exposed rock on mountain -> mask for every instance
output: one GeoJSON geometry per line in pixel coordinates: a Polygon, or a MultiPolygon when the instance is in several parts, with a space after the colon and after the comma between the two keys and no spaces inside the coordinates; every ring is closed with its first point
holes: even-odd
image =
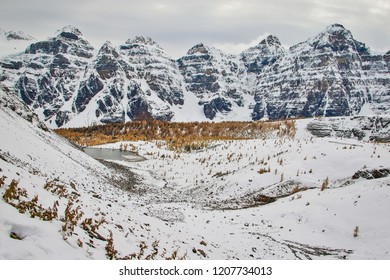
{"type": "Polygon", "coordinates": [[[346,117],[324,118],[313,120],[307,126],[308,131],[315,136],[320,137],[333,137],[354,138],[360,140],[386,142],[390,142],[390,116],[358,116],[356,117],[346,117]]]}
{"type": "Polygon", "coordinates": [[[279,58],[286,53],[286,50],[282,47],[280,42],[278,38],[272,35],[268,35],[266,39],[262,40],[257,46],[249,48],[249,49],[241,53],[241,59],[244,63],[249,73],[261,73],[264,68],[272,66],[277,60],[279,58]]]}
{"type": "Polygon", "coordinates": [[[196,45],[188,51],[187,55],[178,60],[178,64],[185,81],[187,90],[196,95],[200,100],[199,105],[202,105],[205,116],[209,119],[214,119],[217,113],[227,113],[231,111],[234,102],[235,107],[244,107],[244,97],[247,93],[245,85],[240,82],[239,75],[245,71],[244,67],[237,57],[230,55],[226,55],[217,49],[206,46],[201,43],[196,45]]]}
{"type": "Polygon", "coordinates": [[[151,38],[138,36],[117,47],[106,41],[97,53],[76,27],[68,26],[58,31],[53,38],[31,44],[24,52],[0,59],[0,81],[3,86],[14,89],[22,100],[31,108],[51,127],[72,126],[83,126],[98,123],[121,122],[143,119],[176,120],[251,120],[322,116],[343,116],[385,114],[390,114],[390,51],[383,55],[372,55],[368,47],[353,38],[352,33],[339,24],[333,24],[315,36],[288,49],[284,48],[277,37],[270,35],[257,45],[243,52],[239,56],[227,55],[216,49],[200,43],[191,48],[185,56],[175,61],[151,38]]]}
{"type": "Polygon", "coordinates": [[[255,97],[257,102],[253,114],[254,119],[260,119],[267,115],[270,119],[277,119],[289,117],[330,116],[355,115],[360,113],[365,104],[377,113],[384,110],[377,105],[389,101],[384,95],[388,94],[389,73],[385,70],[384,58],[370,55],[369,49],[362,43],[355,40],[350,32],[337,23],[328,27],[322,32],[313,38],[291,47],[289,51],[279,56],[274,56],[277,60],[269,67],[265,67],[258,73],[255,97]]]}
{"type": "Polygon", "coordinates": [[[38,42],[31,45],[26,50],[26,54],[35,54],[39,53],[55,55],[62,53],[76,56],[86,58],[90,58],[93,56],[92,52],[93,48],[86,39],[84,39],[80,31],[76,28],[72,26],[67,26],[62,29],[58,31],[56,36],[45,41],[38,42]]]}

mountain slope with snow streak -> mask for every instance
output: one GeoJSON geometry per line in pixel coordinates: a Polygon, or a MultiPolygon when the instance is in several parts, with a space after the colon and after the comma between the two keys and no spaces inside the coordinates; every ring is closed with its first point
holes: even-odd
{"type": "Polygon", "coordinates": [[[259,43],[238,55],[228,55],[217,49],[200,43],[189,49],[186,55],[175,61],[150,37],[136,36],[116,47],[108,41],[96,50],[76,27],[67,26],[59,30],[47,40],[35,42],[26,48],[24,52],[5,56],[0,59],[0,83],[13,91],[51,128],[66,127],[76,127],[144,119],[155,119],[167,121],[229,121],[276,120],[288,118],[324,116],[389,115],[389,89],[390,79],[389,54],[373,54],[365,44],[355,39],[350,31],[340,24],[332,24],[310,39],[285,49],[277,37],[271,34],[259,43]]]}

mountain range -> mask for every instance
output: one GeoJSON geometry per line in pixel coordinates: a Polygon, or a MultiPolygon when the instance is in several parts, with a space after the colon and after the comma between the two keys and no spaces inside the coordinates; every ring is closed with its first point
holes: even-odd
{"type": "Polygon", "coordinates": [[[51,128],[89,126],[95,124],[147,119],[174,121],[274,120],[289,118],[323,116],[344,116],[390,114],[390,51],[384,54],[373,54],[365,44],[356,40],[350,31],[338,23],[327,27],[317,35],[288,49],[283,46],[277,37],[270,35],[258,44],[237,55],[230,55],[210,46],[200,43],[189,49],[186,55],[176,60],[171,57],[151,38],[139,36],[130,39],[117,47],[108,41],[96,50],[76,27],[66,26],[45,41],[35,41],[22,52],[0,58],[0,84],[15,94],[51,128]]]}

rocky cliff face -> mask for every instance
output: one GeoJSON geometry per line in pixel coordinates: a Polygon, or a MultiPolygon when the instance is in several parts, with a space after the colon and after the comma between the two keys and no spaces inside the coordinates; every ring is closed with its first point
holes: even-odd
{"type": "Polygon", "coordinates": [[[147,37],[135,37],[116,47],[107,41],[97,52],[77,28],[69,26],[58,31],[52,38],[31,44],[24,52],[0,59],[0,81],[3,86],[12,89],[50,127],[90,125],[96,123],[120,122],[143,119],[179,120],[184,115],[199,111],[203,112],[196,120],[251,120],[320,116],[346,116],[362,114],[390,114],[390,51],[383,55],[372,55],[364,44],[354,39],[350,31],[337,23],[328,27],[316,36],[287,49],[283,48],[278,38],[271,35],[258,44],[237,56],[227,55],[216,49],[200,43],[190,49],[185,56],[175,61],[154,41],[147,37]]]}
{"type": "Polygon", "coordinates": [[[256,105],[253,113],[254,119],[260,119],[267,115],[270,119],[276,119],[292,117],[331,116],[354,115],[359,114],[365,104],[376,113],[387,111],[381,107],[381,103],[388,104],[389,82],[389,73],[385,66],[383,57],[370,55],[369,49],[362,43],[355,40],[350,32],[340,25],[336,24],[329,27],[313,38],[292,47],[287,52],[273,56],[276,61],[257,71],[257,83],[255,93],[256,105]]]}
{"type": "Polygon", "coordinates": [[[95,56],[93,48],[77,28],[69,26],[57,32],[56,36],[44,41],[31,44],[24,53],[7,57],[0,62],[2,70],[0,75],[2,84],[16,90],[23,101],[28,105],[51,127],[60,127],[66,124],[73,126],[89,125],[97,123],[122,122],[131,120],[150,119],[171,120],[174,114],[171,107],[184,104],[183,94],[184,86],[183,79],[174,61],[154,42],[150,38],[138,37],[129,40],[124,44],[115,48],[110,42],[106,42],[95,56]]]}
{"type": "Polygon", "coordinates": [[[198,104],[202,106],[205,116],[209,119],[213,120],[217,114],[227,114],[235,108],[244,106],[244,97],[248,92],[245,85],[239,80],[239,75],[245,71],[243,64],[237,57],[231,55],[227,55],[216,49],[212,48],[200,43],[191,48],[186,55],[178,60],[178,64],[185,81],[186,89],[196,95],[200,100],[198,104]]]}

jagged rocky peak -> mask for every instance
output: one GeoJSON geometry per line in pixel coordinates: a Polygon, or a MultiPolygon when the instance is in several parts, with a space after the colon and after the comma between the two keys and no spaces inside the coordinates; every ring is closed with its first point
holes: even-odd
{"type": "Polygon", "coordinates": [[[72,26],[66,26],[56,32],[55,36],[45,41],[41,41],[30,45],[26,50],[25,53],[31,54],[42,53],[55,55],[60,53],[65,54],[69,54],[79,56],[79,57],[90,58],[93,56],[92,52],[94,48],[90,44],[83,36],[79,29],[72,26]]]}
{"type": "Polygon", "coordinates": [[[160,49],[162,49],[153,39],[147,36],[136,36],[133,38],[131,38],[126,41],[126,44],[129,45],[136,45],[151,46],[160,49]]]}
{"type": "Polygon", "coordinates": [[[281,46],[280,39],[273,35],[269,35],[258,44],[263,45],[265,45],[269,47],[270,46],[281,46]]]}
{"type": "Polygon", "coordinates": [[[57,30],[56,35],[65,38],[72,40],[78,40],[80,36],[81,37],[83,36],[80,30],[74,26],[68,25],[59,30],[57,30]]]}
{"type": "Polygon", "coordinates": [[[136,36],[136,37],[128,39],[125,43],[119,47],[120,53],[127,57],[130,62],[136,64],[143,64],[143,66],[148,65],[154,63],[160,63],[162,59],[172,65],[173,61],[169,56],[154,40],[149,37],[140,36],[136,36]]]}
{"type": "Polygon", "coordinates": [[[284,48],[277,37],[273,35],[269,35],[264,39],[256,46],[252,47],[245,51],[240,54],[241,58],[249,73],[258,73],[262,71],[266,67],[271,65],[275,63],[278,58],[286,52],[284,48]]]}
{"type": "Polygon", "coordinates": [[[280,42],[279,38],[273,35],[268,35],[267,37],[262,40],[261,41],[257,46],[252,47],[245,51],[243,51],[242,56],[244,56],[251,53],[256,53],[256,55],[268,55],[270,54],[277,55],[286,51],[284,49],[280,42]]]}
{"type": "Polygon", "coordinates": [[[200,54],[209,54],[210,52],[210,48],[205,45],[206,44],[200,43],[198,44],[197,44],[189,50],[188,49],[187,55],[200,54]]]}
{"type": "Polygon", "coordinates": [[[100,78],[104,79],[108,79],[116,76],[117,72],[121,68],[119,63],[118,60],[120,56],[120,55],[116,49],[112,44],[110,41],[106,41],[102,46],[100,49],[95,61],[95,68],[96,70],[99,74],[100,78]]]}
{"type": "Polygon", "coordinates": [[[116,49],[112,44],[110,41],[106,41],[99,50],[98,55],[98,56],[107,55],[111,55],[116,58],[119,56],[119,55],[116,49]]]}
{"type": "Polygon", "coordinates": [[[309,39],[309,44],[315,49],[324,50],[328,50],[341,52],[348,51],[356,51],[362,54],[370,52],[363,43],[356,41],[353,37],[352,33],[348,30],[342,25],[337,23],[331,25],[327,27],[320,33],[312,39],[309,39]]]}

